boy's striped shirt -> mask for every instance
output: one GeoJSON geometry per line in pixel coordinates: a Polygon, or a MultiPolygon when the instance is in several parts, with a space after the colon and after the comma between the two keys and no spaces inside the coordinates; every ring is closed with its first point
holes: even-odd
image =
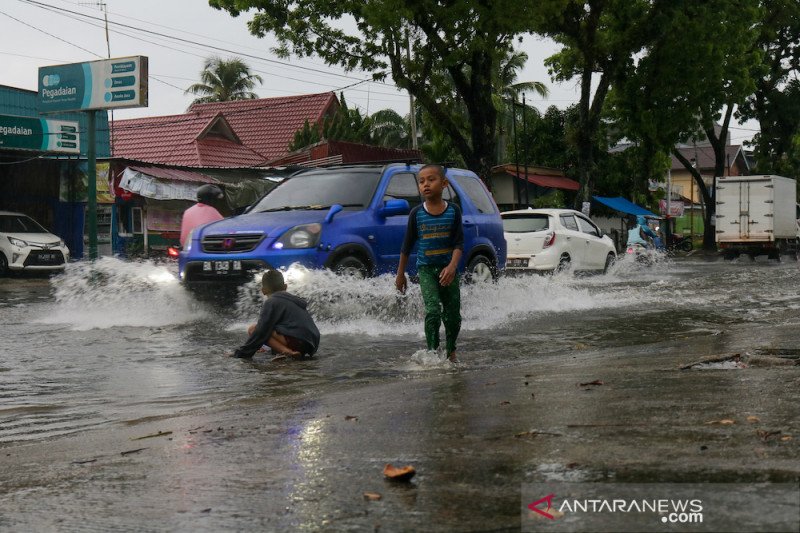
{"type": "Polygon", "coordinates": [[[432,215],[425,208],[424,203],[416,207],[410,212],[406,234],[401,253],[409,255],[416,241],[418,243],[417,266],[428,265],[445,265],[449,263],[454,249],[463,249],[463,232],[461,211],[457,205],[447,202],[445,210],[439,215],[432,215]]]}

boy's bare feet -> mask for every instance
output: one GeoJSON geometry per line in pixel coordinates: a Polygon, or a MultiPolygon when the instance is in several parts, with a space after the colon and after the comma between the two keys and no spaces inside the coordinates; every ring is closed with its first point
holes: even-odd
{"type": "Polygon", "coordinates": [[[459,363],[455,350],[448,355],[448,361],[450,361],[452,363],[459,363]]]}

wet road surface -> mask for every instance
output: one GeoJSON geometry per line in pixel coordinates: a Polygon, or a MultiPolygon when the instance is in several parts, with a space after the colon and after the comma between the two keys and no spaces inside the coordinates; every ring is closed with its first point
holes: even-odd
{"type": "Polygon", "coordinates": [[[424,352],[418,287],[406,297],[395,296],[392,278],[352,281],[317,272],[291,271],[290,290],[310,299],[324,338],[318,357],[309,361],[273,363],[262,353],[251,362],[222,358],[244,340],[246,324],[256,316],[260,301],[253,285],[227,305],[197,299],[177,285],[171,267],[106,259],[94,266],[78,265],[52,280],[18,278],[0,279],[0,446],[3,474],[0,527],[11,529],[229,530],[233,529],[358,530],[430,530],[519,528],[519,484],[533,480],[722,481],[797,480],[797,440],[761,442],[745,419],[750,415],[798,440],[798,341],[800,269],[796,263],[674,261],[643,268],[621,263],[609,275],[504,278],[498,285],[464,288],[460,364],[455,367],[424,352]],[[731,353],[767,354],[761,364],[742,369],[679,370],[680,366],[705,357],[731,353]],[[385,462],[416,465],[420,475],[408,486],[387,485],[379,474],[385,462]],[[727,428],[706,423],[732,417],[739,422],[727,428]],[[380,502],[364,502],[365,490],[383,494],[380,502]]]}

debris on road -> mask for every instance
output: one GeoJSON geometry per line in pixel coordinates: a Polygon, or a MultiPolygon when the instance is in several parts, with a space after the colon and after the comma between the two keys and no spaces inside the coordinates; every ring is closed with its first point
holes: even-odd
{"type": "Polygon", "coordinates": [[[391,464],[387,463],[384,468],[383,473],[386,478],[393,481],[409,481],[416,473],[415,468],[409,465],[401,467],[395,467],[391,464]]]}

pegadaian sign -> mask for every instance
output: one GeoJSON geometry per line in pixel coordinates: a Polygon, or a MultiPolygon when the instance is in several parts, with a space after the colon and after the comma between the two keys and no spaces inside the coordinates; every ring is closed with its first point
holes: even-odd
{"type": "Polygon", "coordinates": [[[69,153],[80,154],[80,136],[78,122],[15,116],[0,115],[0,149],[7,149],[52,152],[69,153]]]}
{"type": "Polygon", "coordinates": [[[41,113],[143,107],[148,106],[148,58],[142,55],[89,62],[39,67],[38,86],[39,109],[41,113]]]}

